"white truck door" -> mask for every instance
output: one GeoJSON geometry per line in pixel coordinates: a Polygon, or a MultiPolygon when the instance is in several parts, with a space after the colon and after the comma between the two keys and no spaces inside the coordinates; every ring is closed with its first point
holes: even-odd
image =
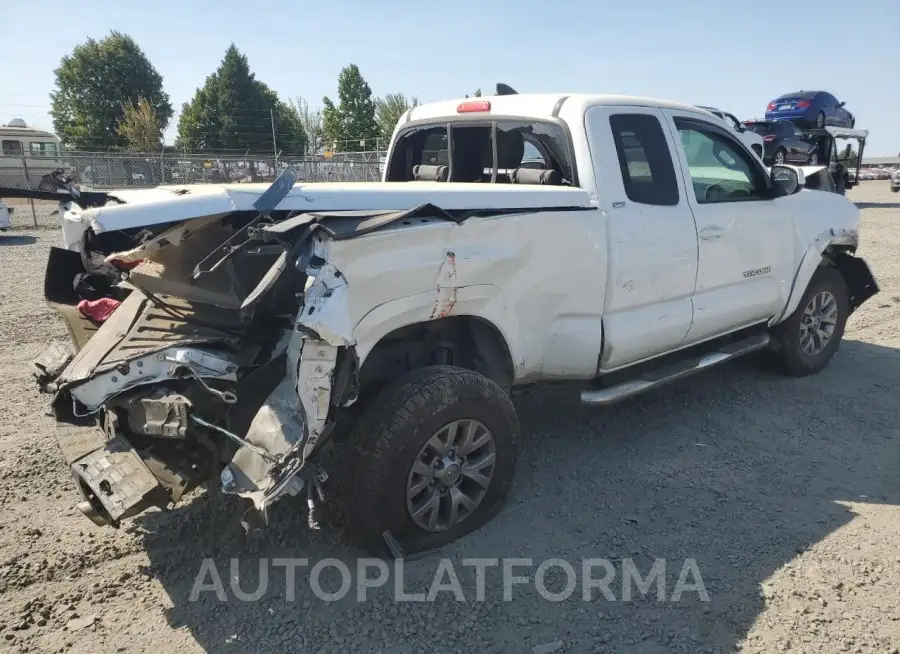
{"type": "Polygon", "coordinates": [[[769,319],[784,307],[789,293],[793,275],[795,236],[787,198],[774,199],[768,189],[768,173],[761,163],[734,134],[697,114],[665,109],[669,127],[679,144],[679,157],[683,177],[688,187],[687,196],[693,212],[699,237],[698,275],[693,299],[694,319],[685,343],[694,343],[769,319]]]}
{"type": "Polygon", "coordinates": [[[692,321],[691,297],[695,285],[697,256],[697,236],[682,177],[678,172],[677,152],[664,124],[666,118],[659,109],[627,106],[616,107],[603,106],[587,109],[585,123],[601,210],[606,218],[607,231],[608,267],[603,315],[604,343],[600,369],[607,371],[672,350],[684,341],[692,321]]]}

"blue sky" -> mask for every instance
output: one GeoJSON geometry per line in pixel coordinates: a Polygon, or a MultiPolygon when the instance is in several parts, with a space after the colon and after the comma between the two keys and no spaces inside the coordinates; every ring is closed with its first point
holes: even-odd
{"type": "Polygon", "coordinates": [[[58,60],[90,35],[99,38],[113,29],[133,35],[162,75],[176,112],[218,64],[231,41],[247,56],[254,73],[286,99],[300,96],[319,106],[323,95],[335,95],[336,78],[342,66],[356,62],[375,93],[401,92],[425,102],[461,96],[479,87],[489,92],[499,80],[521,91],[602,92],[642,95],[721,107],[744,119],[762,115],[770,98],[801,88],[830,89],[857,117],[857,126],[871,131],[866,156],[900,154],[900,0],[819,0],[778,4],[728,0],[623,0],[619,2],[559,0],[445,0],[438,2],[387,0],[331,0],[324,3],[221,0],[214,2],[157,0],[151,3],[96,0],[42,0],[40,7],[27,0],[2,0],[0,56],[0,124],[18,116],[35,125],[51,125],[47,111],[58,60]]]}

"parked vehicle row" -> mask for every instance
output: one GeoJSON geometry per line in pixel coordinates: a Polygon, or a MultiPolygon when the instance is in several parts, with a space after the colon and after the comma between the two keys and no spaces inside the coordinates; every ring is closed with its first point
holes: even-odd
{"type": "Polygon", "coordinates": [[[839,127],[852,129],[855,125],[855,117],[845,108],[845,104],[829,92],[812,90],[792,92],[782,95],[768,103],[763,120],[754,119],[741,122],[734,115],[714,107],[697,105],[721,119],[740,135],[741,139],[768,164],[788,164],[816,166],[831,154],[822,150],[822,130],[827,127],[839,127]],[[819,130],[818,134],[809,134],[806,130],[819,130]]]}

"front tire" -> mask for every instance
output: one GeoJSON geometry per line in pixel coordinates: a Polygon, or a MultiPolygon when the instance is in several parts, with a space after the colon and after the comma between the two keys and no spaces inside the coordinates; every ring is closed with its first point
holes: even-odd
{"type": "Polygon", "coordinates": [[[476,372],[452,366],[433,366],[413,371],[396,381],[371,401],[354,425],[351,440],[356,446],[352,487],[347,495],[344,511],[350,535],[371,554],[386,554],[384,535],[386,530],[407,554],[432,549],[451,542],[489,522],[503,506],[514,477],[520,442],[520,429],[515,409],[508,395],[494,382],[476,372]]]}
{"type": "Polygon", "coordinates": [[[813,276],[797,308],[789,318],[775,327],[772,336],[779,347],[780,357],[787,373],[793,376],[805,376],[819,372],[828,364],[840,344],[849,314],[849,295],[845,279],[835,267],[824,266],[819,268],[813,276]]]}

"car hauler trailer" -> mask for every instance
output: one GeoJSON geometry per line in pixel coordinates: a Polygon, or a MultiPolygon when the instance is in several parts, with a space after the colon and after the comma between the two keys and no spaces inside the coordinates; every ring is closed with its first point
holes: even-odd
{"type": "Polygon", "coordinates": [[[829,126],[819,129],[804,129],[805,138],[814,145],[818,160],[822,165],[797,167],[805,174],[806,188],[829,191],[842,194],[859,183],[859,165],[857,164],[852,177],[849,171],[852,142],[840,149],[838,141],[856,140],[859,144],[857,162],[862,160],[865,144],[869,131],[829,126]]]}

